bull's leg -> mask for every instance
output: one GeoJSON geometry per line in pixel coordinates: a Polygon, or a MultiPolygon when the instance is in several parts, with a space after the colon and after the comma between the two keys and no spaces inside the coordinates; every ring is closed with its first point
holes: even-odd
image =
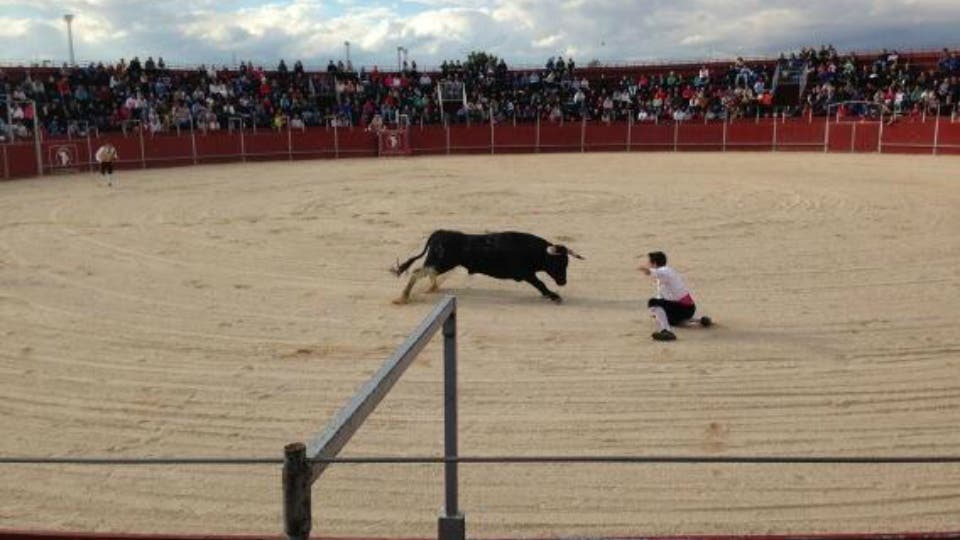
{"type": "Polygon", "coordinates": [[[428,276],[430,280],[430,286],[426,292],[429,293],[434,293],[438,291],[439,287],[438,279],[439,273],[435,269],[431,268],[428,276]]]}
{"type": "Polygon", "coordinates": [[[533,286],[545,297],[557,303],[562,303],[562,298],[558,294],[548,289],[544,283],[534,275],[525,279],[525,281],[533,286]]]}
{"type": "Polygon", "coordinates": [[[422,267],[413,271],[407,284],[402,293],[401,297],[393,301],[396,304],[405,304],[409,301],[411,292],[417,281],[423,277],[426,276],[435,274],[435,271],[429,267],[422,267]]]}

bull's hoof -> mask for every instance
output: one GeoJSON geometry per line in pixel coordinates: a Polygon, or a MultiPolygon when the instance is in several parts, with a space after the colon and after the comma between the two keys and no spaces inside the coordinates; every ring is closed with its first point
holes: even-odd
{"type": "Polygon", "coordinates": [[[548,297],[551,301],[557,304],[562,304],[563,302],[563,298],[558,295],[554,294],[554,295],[548,297]]]}
{"type": "Polygon", "coordinates": [[[391,302],[395,305],[405,305],[409,303],[409,298],[405,297],[402,297],[395,299],[391,302]]]}

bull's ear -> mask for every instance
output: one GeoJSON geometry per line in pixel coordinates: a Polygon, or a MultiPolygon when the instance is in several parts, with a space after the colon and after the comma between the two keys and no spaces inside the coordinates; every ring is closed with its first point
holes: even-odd
{"type": "Polygon", "coordinates": [[[549,245],[546,250],[549,255],[557,256],[562,255],[566,250],[561,246],[553,245],[549,245]]]}

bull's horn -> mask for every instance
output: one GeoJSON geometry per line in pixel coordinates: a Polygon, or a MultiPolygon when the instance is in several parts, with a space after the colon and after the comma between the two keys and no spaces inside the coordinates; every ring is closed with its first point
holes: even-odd
{"type": "Polygon", "coordinates": [[[553,245],[549,245],[546,250],[549,255],[560,255],[561,253],[557,246],[553,245]]]}
{"type": "Polygon", "coordinates": [[[574,251],[568,247],[567,249],[567,253],[571,256],[577,259],[581,260],[585,260],[585,258],[574,251]]]}

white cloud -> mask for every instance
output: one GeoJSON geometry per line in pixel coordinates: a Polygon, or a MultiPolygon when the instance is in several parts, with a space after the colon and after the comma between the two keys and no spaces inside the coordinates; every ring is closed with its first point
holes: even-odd
{"type": "Polygon", "coordinates": [[[960,3],[955,0],[743,0],[647,0],[631,2],[616,0],[408,0],[399,2],[370,0],[276,0],[263,4],[198,0],[185,4],[147,0],[0,0],[0,38],[5,42],[1,55],[15,59],[65,58],[66,42],[62,13],[73,12],[78,58],[108,60],[134,56],[163,56],[171,63],[229,62],[234,57],[272,64],[280,58],[299,59],[315,66],[343,56],[343,41],[350,40],[353,59],[359,64],[394,65],[396,46],[405,46],[421,65],[434,65],[446,58],[464,57],[469,50],[486,49],[514,64],[542,64],[548,56],[575,54],[582,64],[594,57],[611,63],[649,59],[704,58],[745,54],[773,54],[807,45],[833,43],[842,49],[911,48],[958,45],[954,22],[960,19],[960,3]]]}

